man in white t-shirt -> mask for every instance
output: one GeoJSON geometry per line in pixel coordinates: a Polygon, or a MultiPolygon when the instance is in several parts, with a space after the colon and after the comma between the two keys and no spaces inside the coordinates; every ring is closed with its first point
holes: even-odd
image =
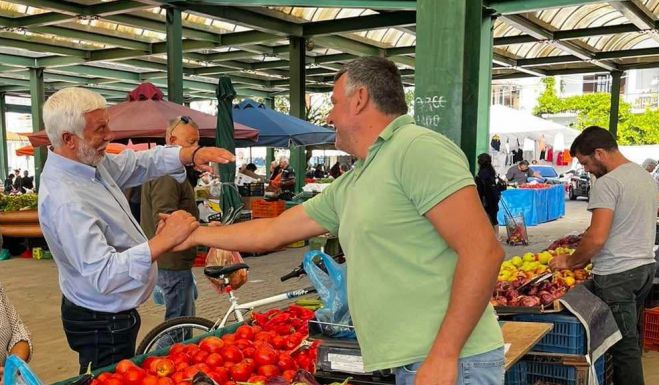
{"type": "Polygon", "coordinates": [[[591,189],[588,210],[592,211],[591,224],[573,255],[557,256],[549,262],[553,270],[585,266],[592,260],[593,267],[592,292],[609,305],[623,338],[611,348],[614,372],[614,384],[644,385],[639,326],[639,321],[644,302],[651,289],[656,267],[653,251],[657,211],[656,186],[649,173],[635,163],[631,162],[620,153],[615,139],[608,130],[594,126],[585,129],[573,142],[570,152],[572,156],[576,156],[586,171],[598,177],[591,189]]]}

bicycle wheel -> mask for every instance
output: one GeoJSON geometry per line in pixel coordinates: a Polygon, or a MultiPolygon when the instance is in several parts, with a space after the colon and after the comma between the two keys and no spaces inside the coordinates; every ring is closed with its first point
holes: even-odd
{"type": "Polygon", "coordinates": [[[160,324],[150,331],[144,338],[137,349],[136,354],[139,355],[166,348],[172,345],[209,332],[213,326],[215,322],[201,317],[177,317],[166,321],[160,324]]]}

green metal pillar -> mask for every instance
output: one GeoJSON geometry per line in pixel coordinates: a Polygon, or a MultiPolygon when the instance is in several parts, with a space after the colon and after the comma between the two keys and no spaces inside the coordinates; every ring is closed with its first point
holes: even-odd
{"type": "Polygon", "coordinates": [[[0,140],[1,138],[0,147],[0,177],[3,181],[7,176],[9,171],[7,146],[6,125],[6,107],[5,94],[0,92],[0,140]]]}
{"type": "MultiPolygon", "coordinates": [[[[43,127],[43,121],[42,117],[43,105],[45,100],[44,85],[43,68],[29,68],[30,80],[31,110],[32,126],[33,132],[39,132],[43,127]]],[[[34,149],[34,155],[35,173],[34,177],[35,187],[38,189],[40,182],[40,175],[43,169],[44,164],[46,160],[47,152],[46,147],[42,146],[34,149]]]]}
{"type": "MultiPolygon", "coordinates": [[[[266,158],[265,162],[266,174],[266,178],[269,179],[271,174],[270,167],[271,164],[274,160],[274,148],[272,147],[267,147],[266,150],[266,158]]],[[[274,96],[272,96],[264,99],[264,104],[266,107],[274,110],[274,96]]]]}
{"type": "Polygon", "coordinates": [[[612,80],[610,94],[611,92],[610,118],[609,116],[609,130],[614,137],[617,138],[617,129],[619,117],[619,113],[620,91],[622,71],[611,71],[612,80]]]}
{"type": "Polygon", "coordinates": [[[492,49],[492,15],[483,15],[483,5],[481,0],[468,1],[460,0],[417,0],[417,31],[414,110],[416,123],[442,133],[459,145],[465,153],[474,171],[477,154],[487,150],[488,135],[492,49]]]}
{"type": "MultiPolygon", "coordinates": [[[[290,76],[290,115],[297,117],[301,119],[305,119],[305,42],[305,38],[294,37],[290,37],[289,54],[290,76]]],[[[306,163],[305,150],[304,146],[291,146],[290,149],[291,156],[290,163],[295,172],[295,191],[300,192],[304,184],[304,179],[306,171],[306,163]]]]}
{"type": "Polygon", "coordinates": [[[182,36],[182,26],[181,9],[173,6],[166,6],[166,31],[167,39],[166,43],[167,53],[167,74],[168,100],[179,104],[183,104],[183,59],[182,36]]]}

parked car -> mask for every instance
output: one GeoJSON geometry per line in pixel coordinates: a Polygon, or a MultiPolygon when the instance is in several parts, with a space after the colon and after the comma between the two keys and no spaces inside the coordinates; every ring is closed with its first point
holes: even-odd
{"type": "Polygon", "coordinates": [[[563,184],[558,173],[556,171],[553,166],[547,165],[530,165],[529,167],[532,171],[537,173],[541,176],[540,178],[534,177],[527,178],[531,181],[535,180],[542,183],[553,184],[563,184]]]}
{"type": "Polygon", "coordinates": [[[590,174],[582,170],[572,173],[566,173],[566,178],[568,178],[567,188],[568,196],[570,200],[575,200],[579,197],[584,197],[589,198],[590,186],[590,174]]]}

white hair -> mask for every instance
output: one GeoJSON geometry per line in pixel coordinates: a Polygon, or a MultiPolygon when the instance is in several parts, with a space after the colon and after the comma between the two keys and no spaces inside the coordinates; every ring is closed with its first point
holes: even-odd
{"type": "Polygon", "coordinates": [[[48,98],[43,107],[43,119],[46,132],[51,143],[56,148],[62,146],[62,135],[66,132],[82,137],[84,128],[86,124],[84,114],[98,109],[106,108],[106,101],[104,97],[97,93],[84,88],[74,87],[68,87],[57,92],[48,98]]]}

